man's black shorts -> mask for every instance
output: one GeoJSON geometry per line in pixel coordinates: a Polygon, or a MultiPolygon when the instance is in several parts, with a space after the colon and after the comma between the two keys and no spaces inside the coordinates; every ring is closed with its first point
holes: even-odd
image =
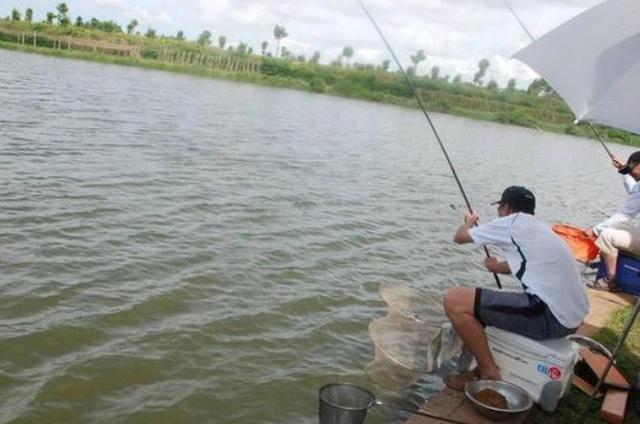
{"type": "Polygon", "coordinates": [[[559,338],[575,333],[576,329],[569,329],[560,324],[544,302],[535,295],[519,292],[499,291],[487,289],[477,288],[475,293],[474,316],[485,326],[492,326],[533,339],[539,340],[559,338]]]}

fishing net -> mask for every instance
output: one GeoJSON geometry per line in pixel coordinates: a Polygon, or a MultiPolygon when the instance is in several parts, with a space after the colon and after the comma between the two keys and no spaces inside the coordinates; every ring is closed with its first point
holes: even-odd
{"type": "Polygon", "coordinates": [[[440,326],[442,323],[447,321],[442,303],[441,296],[425,291],[417,290],[402,283],[384,283],[380,285],[379,292],[382,299],[387,303],[390,317],[395,318],[402,319],[440,326]]]}
{"type": "Polygon", "coordinates": [[[426,372],[433,372],[442,364],[458,354],[462,349],[462,343],[449,324],[443,309],[441,300],[436,294],[417,290],[400,283],[386,283],[381,285],[379,291],[382,298],[388,305],[388,315],[373,320],[369,326],[369,333],[375,348],[375,359],[368,365],[367,370],[372,379],[377,383],[389,387],[406,387],[414,383],[426,372]]]}

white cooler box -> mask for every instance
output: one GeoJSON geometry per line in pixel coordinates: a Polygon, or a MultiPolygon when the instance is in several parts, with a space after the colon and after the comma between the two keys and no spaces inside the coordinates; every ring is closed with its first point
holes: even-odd
{"type": "MultiPolygon", "coordinates": [[[[548,390],[543,403],[549,406],[550,411],[554,409],[558,399],[562,397],[566,392],[573,374],[573,368],[578,359],[579,345],[565,338],[540,341],[533,340],[522,336],[492,327],[486,327],[486,333],[491,351],[498,366],[503,380],[516,384],[528,392],[536,403],[541,403],[541,396],[545,385],[554,389],[548,390]],[[557,399],[548,399],[549,393],[557,399]],[[559,389],[557,381],[561,383],[561,390],[559,389]]],[[[544,410],[546,405],[541,404],[544,410]]]]}

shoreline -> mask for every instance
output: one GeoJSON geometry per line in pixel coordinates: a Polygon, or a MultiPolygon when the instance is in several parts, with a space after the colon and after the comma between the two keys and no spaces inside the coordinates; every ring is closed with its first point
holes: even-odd
{"type": "MultiPolygon", "coordinates": [[[[309,76],[305,74],[297,77],[289,76],[287,72],[295,75],[298,69],[287,69],[281,72],[280,67],[288,67],[287,62],[273,59],[262,68],[270,64],[275,69],[257,72],[219,69],[214,67],[190,63],[174,63],[141,57],[121,56],[104,53],[72,49],[55,49],[48,47],[33,46],[0,40],[0,48],[11,51],[124,66],[197,76],[205,78],[243,82],[269,87],[291,89],[313,93],[360,100],[418,109],[418,104],[414,97],[402,97],[393,92],[386,92],[349,85],[348,79],[375,78],[388,80],[394,78],[391,74],[385,75],[368,74],[351,69],[322,70],[324,79],[331,77],[338,82],[329,86],[322,80],[315,77],[308,81],[309,76]],[[336,75],[330,75],[334,70],[336,75]]],[[[541,121],[540,116],[546,116],[547,112],[539,107],[535,107],[529,112],[541,115],[537,117],[529,117],[525,106],[514,105],[508,102],[500,103],[496,100],[491,100],[450,92],[440,87],[430,88],[416,87],[429,111],[476,120],[529,128],[539,131],[575,136],[594,140],[593,134],[587,126],[547,121],[541,121]],[[488,102],[499,111],[484,110],[477,106],[488,102]]],[[[610,132],[614,136],[619,135],[618,129],[602,130],[605,142],[627,145],[640,145],[640,137],[628,133],[623,136],[627,139],[610,138],[610,132]]],[[[391,90],[409,89],[401,87],[387,87],[391,90]]],[[[473,90],[482,90],[473,86],[473,90]]],[[[549,112],[553,117],[555,112],[549,112]]]]}

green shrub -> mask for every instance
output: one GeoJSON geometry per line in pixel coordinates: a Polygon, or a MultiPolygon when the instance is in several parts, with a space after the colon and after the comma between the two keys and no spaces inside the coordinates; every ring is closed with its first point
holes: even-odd
{"type": "Polygon", "coordinates": [[[153,48],[145,47],[140,50],[140,52],[141,56],[146,59],[152,59],[156,60],[159,56],[159,52],[155,49],[153,48]]]}
{"type": "Polygon", "coordinates": [[[573,123],[565,125],[564,129],[564,133],[566,134],[573,135],[577,135],[579,134],[578,127],[574,124],[573,123]]]}
{"type": "Polygon", "coordinates": [[[310,82],[310,87],[313,92],[321,93],[325,93],[326,85],[323,79],[319,77],[314,77],[310,82]]]}
{"type": "Polygon", "coordinates": [[[452,107],[450,103],[446,100],[442,99],[435,99],[427,102],[427,106],[425,106],[431,110],[438,112],[446,113],[450,112],[450,111],[452,107]]]}
{"type": "Polygon", "coordinates": [[[516,110],[517,111],[501,112],[495,114],[495,120],[499,122],[526,127],[535,128],[536,126],[536,122],[522,111],[516,110]]]}

